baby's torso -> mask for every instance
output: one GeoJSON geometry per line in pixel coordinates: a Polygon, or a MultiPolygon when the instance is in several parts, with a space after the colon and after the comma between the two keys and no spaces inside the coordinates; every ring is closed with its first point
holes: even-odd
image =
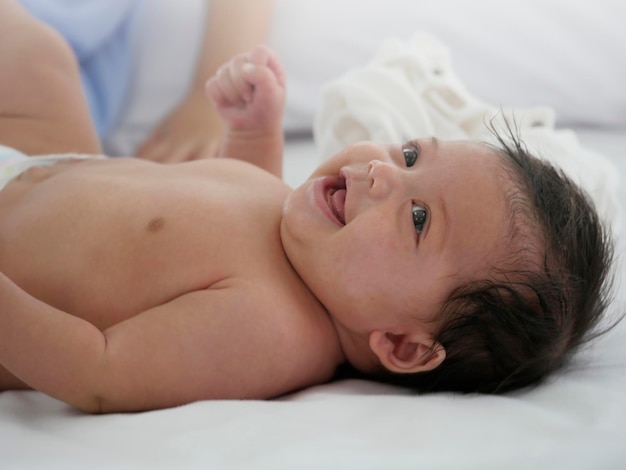
{"type": "Polygon", "coordinates": [[[280,240],[280,221],[283,202],[290,190],[279,180],[251,166],[228,160],[211,160],[171,166],[164,166],[133,159],[109,159],[61,163],[54,166],[29,169],[0,192],[0,269],[29,293],[64,311],[85,318],[103,329],[147,309],[164,303],[188,292],[209,288],[229,279],[266,283],[270,290],[273,286],[292,285],[279,295],[294,295],[286,304],[314,305],[285,257],[280,240]]]}
{"type": "MultiPolygon", "coordinates": [[[[158,321],[160,311],[181,319],[164,322],[170,329],[184,331],[189,311],[158,308],[170,302],[184,309],[196,303],[179,299],[203,299],[213,305],[198,305],[202,328],[211,328],[207,338],[220,338],[220,356],[200,358],[209,370],[218,363],[228,364],[237,383],[200,390],[194,399],[217,396],[267,398],[330,379],[343,358],[334,326],[326,311],[300,279],[285,256],[279,234],[283,203],[291,190],[279,180],[251,165],[231,160],[211,160],[168,166],[130,159],[107,159],[57,163],[53,166],[30,169],[0,191],[0,270],[27,292],[53,306],[87,320],[102,330],[146,312],[145,318],[158,321]],[[251,345],[262,345],[258,351],[250,351],[251,345]]],[[[172,331],[172,341],[184,341],[176,331],[172,331]]],[[[212,355],[213,345],[205,349],[212,355]]]]}

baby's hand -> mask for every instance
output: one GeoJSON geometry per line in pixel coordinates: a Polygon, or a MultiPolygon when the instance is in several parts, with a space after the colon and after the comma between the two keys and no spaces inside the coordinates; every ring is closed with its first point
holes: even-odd
{"type": "Polygon", "coordinates": [[[232,130],[273,130],[278,126],[282,126],[282,117],[285,101],[285,75],[282,65],[274,53],[268,48],[264,46],[258,46],[248,53],[238,55],[219,69],[215,76],[208,80],[206,86],[207,93],[219,115],[228,127],[232,130]]]}

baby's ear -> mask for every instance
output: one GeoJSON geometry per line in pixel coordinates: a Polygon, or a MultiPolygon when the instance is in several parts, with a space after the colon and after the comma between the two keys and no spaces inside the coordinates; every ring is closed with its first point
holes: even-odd
{"type": "Polygon", "coordinates": [[[446,354],[445,350],[441,344],[433,341],[432,337],[423,333],[397,334],[377,330],[370,333],[369,344],[371,349],[386,369],[398,373],[413,373],[430,371],[439,366],[445,358],[446,354]]]}

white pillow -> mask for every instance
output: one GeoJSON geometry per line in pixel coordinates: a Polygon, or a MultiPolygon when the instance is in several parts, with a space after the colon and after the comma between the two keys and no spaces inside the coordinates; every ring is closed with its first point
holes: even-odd
{"type": "Polygon", "coordinates": [[[626,4],[619,0],[535,0],[515,1],[487,0],[440,0],[428,2],[407,0],[278,0],[270,43],[285,63],[288,76],[288,102],[285,123],[288,130],[310,129],[320,98],[322,85],[352,68],[365,65],[383,40],[391,36],[407,39],[420,30],[434,35],[450,48],[457,73],[472,94],[486,102],[507,107],[549,106],[555,109],[559,126],[626,128],[626,4]]]}

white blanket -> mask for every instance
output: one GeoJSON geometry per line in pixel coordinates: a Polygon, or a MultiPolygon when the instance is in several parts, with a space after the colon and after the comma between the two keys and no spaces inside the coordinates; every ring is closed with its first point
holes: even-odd
{"type": "MultiPolygon", "coordinates": [[[[0,392],[0,469],[126,469],[130,470],[187,469],[349,470],[480,469],[565,469],[569,470],[622,469],[626,460],[626,321],[580,354],[572,367],[557,374],[541,387],[503,396],[465,396],[450,394],[414,396],[401,389],[364,381],[344,381],[305,390],[274,401],[205,401],[174,409],[135,414],[95,416],[83,415],[65,404],[37,392],[0,392]]],[[[287,142],[285,175],[290,185],[300,184],[317,164],[317,151],[310,140],[287,142]]],[[[608,155],[618,164],[622,175],[626,175],[626,133],[581,133],[582,142],[608,155]]],[[[608,312],[615,316],[626,309],[626,266],[621,262],[617,286],[618,297],[608,312]]],[[[626,232],[622,231],[617,254],[626,260],[626,232]]],[[[626,198],[626,186],[622,185],[620,197],[626,198]]]]}
{"type": "Polygon", "coordinates": [[[328,157],[348,145],[361,140],[367,140],[382,143],[401,143],[410,138],[426,136],[435,136],[442,139],[472,139],[495,143],[495,139],[486,124],[491,123],[501,131],[508,124],[517,128],[524,142],[530,151],[560,167],[589,192],[603,218],[618,228],[619,208],[616,194],[618,182],[616,167],[605,157],[582,147],[574,133],[568,130],[556,130],[554,112],[548,107],[520,110],[506,110],[481,102],[472,95],[454,73],[448,48],[429,34],[417,34],[411,40],[388,39],[368,65],[353,70],[327,85],[324,91],[321,108],[316,118],[314,130],[316,142],[323,157],[328,157]]]}

